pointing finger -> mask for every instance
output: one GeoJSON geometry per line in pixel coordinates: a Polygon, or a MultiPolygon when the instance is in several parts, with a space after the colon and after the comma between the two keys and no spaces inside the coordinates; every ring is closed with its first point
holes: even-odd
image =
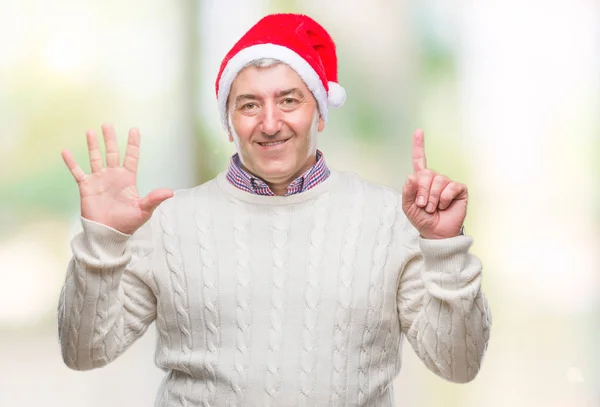
{"type": "Polygon", "coordinates": [[[412,159],[414,172],[416,173],[423,170],[427,168],[426,159],[424,148],[424,135],[423,130],[417,129],[413,136],[412,159]]]}

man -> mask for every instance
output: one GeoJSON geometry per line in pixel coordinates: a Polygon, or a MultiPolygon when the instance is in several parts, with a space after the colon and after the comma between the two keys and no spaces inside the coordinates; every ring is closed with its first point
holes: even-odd
{"type": "Polygon", "coordinates": [[[467,205],[467,187],[427,169],[422,130],[414,133],[413,170],[400,193],[327,167],[323,153],[316,148],[316,136],[326,126],[328,106],[342,106],[346,94],[337,81],[337,60],[333,40],[319,24],[304,15],[278,14],[264,17],[238,41],[224,59],[215,86],[223,125],[237,149],[228,171],[197,187],[176,192],[160,188],[141,199],[135,185],[141,135],[136,129],[131,130],[122,167],[113,128],[105,125],[102,130],[106,147],[106,168],[103,163],[94,131],[87,133],[92,174],[85,174],[67,150],[62,155],[80,188],[83,231],[72,240],[73,255],[59,306],[59,329],[64,361],[72,369],[85,370],[104,366],[120,355],[156,321],[158,339],[155,364],[167,373],[156,399],[156,406],[285,406],[308,405],[353,406],[393,406],[391,385],[400,367],[400,347],[404,335],[427,368],[448,381],[468,382],[478,374],[489,338],[490,315],[481,287],[481,263],[468,252],[473,240],[461,233],[467,205]]]}

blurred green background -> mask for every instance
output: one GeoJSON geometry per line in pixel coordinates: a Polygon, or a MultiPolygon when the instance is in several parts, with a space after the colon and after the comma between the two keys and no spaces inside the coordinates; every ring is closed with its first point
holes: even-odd
{"type": "Polygon", "coordinates": [[[61,361],[56,328],[56,305],[70,254],[69,241],[79,229],[77,189],[59,154],[68,147],[87,171],[85,131],[109,121],[115,125],[122,148],[129,128],[138,126],[143,134],[139,184],[142,194],[158,187],[185,188],[204,182],[225,169],[234,148],[220,127],[213,85],[221,59],[241,34],[267,12],[306,12],[328,28],[338,46],[340,83],[348,92],[346,106],[330,113],[330,122],[318,143],[331,167],[357,172],[368,179],[399,189],[410,170],[411,136],[416,127],[424,128],[429,167],[469,185],[470,202],[466,231],[476,239],[472,250],[484,263],[484,288],[493,313],[492,337],[484,365],[477,379],[466,386],[446,383],[426,370],[405,342],[404,365],[394,387],[398,406],[458,406],[600,407],[600,179],[600,3],[591,0],[503,1],[412,0],[198,1],[163,2],[155,1],[0,0],[0,406],[151,406],[163,373],[153,366],[154,332],[149,332],[121,358],[103,369],[85,373],[69,371],[61,361]]]}

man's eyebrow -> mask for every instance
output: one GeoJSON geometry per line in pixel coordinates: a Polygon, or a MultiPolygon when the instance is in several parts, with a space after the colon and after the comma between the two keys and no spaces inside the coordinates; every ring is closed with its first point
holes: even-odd
{"type": "Polygon", "coordinates": [[[291,89],[284,90],[277,93],[277,97],[281,97],[288,96],[293,94],[297,94],[300,98],[304,97],[304,96],[303,92],[300,89],[296,88],[289,88],[291,89]]]}
{"type": "Polygon", "coordinates": [[[245,99],[252,100],[256,100],[259,98],[255,95],[251,94],[241,94],[243,95],[238,95],[235,100],[236,100],[236,104],[245,99]]]}

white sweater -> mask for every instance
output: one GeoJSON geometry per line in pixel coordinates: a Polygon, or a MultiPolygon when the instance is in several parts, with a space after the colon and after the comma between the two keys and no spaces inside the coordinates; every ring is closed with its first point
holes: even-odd
{"type": "Polygon", "coordinates": [[[423,240],[403,214],[399,192],[361,180],[358,176],[334,170],[326,181],[305,192],[285,197],[255,196],[232,186],[221,173],[217,178],[195,188],[177,191],[174,197],[160,205],[150,220],[131,237],[105,226],[82,218],[83,231],[72,240],[73,255],[61,296],[58,316],[61,347],[65,363],[73,369],[86,370],[104,366],[120,355],[155,322],[158,336],[155,363],[166,372],[155,406],[393,406],[392,383],[399,370],[401,341],[405,335],[420,359],[435,374],[454,382],[469,382],[479,371],[489,338],[491,316],[481,289],[481,262],[468,252],[473,238],[464,235],[442,240],[423,240]]]}

